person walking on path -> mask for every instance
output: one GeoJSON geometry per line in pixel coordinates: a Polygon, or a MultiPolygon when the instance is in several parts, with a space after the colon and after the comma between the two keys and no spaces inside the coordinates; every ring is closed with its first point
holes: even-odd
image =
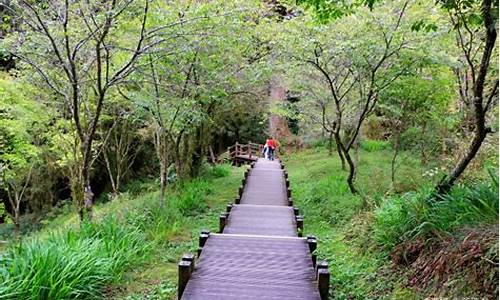
{"type": "Polygon", "coordinates": [[[265,147],[264,147],[266,155],[266,159],[267,158],[272,161],[274,160],[274,155],[277,148],[279,144],[278,143],[273,137],[269,137],[266,141],[265,147]]]}

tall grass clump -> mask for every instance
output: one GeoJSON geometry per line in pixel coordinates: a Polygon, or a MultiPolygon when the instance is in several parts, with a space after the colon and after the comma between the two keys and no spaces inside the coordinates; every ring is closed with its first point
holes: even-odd
{"type": "Polygon", "coordinates": [[[228,177],[231,173],[231,165],[226,163],[227,164],[221,164],[212,166],[205,168],[204,173],[203,171],[202,177],[209,179],[216,178],[228,177]]]}
{"type": "Polygon", "coordinates": [[[119,279],[128,266],[142,258],[149,248],[148,243],[141,232],[129,225],[121,223],[116,217],[108,217],[98,223],[85,225],[79,230],[70,230],[66,232],[53,233],[45,239],[29,239],[10,246],[0,257],[0,299],[94,299],[103,298],[103,293],[106,285],[119,279]]]}
{"type": "Polygon", "coordinates": [[[361,142],[361,148],[366,151],[369,152],[374,152],[382,150],[389,149],[391,146],[389,142],[390,141],[376,140],[372,140],[368,139],[361,142]]]}
{"type": "Polygon", "coordinates": [[[498,222],[499,205],[498,198],[499,193],[498,186],[498,175],[490,173],[491,181],[468,186],[455,187],[450,194],[441,197],[437,199],[432,197],[433,191],[429,189],[407,194],[401,196],[388,199],[375,211],[374,235],[376,240],[388,250],[402,242],[420,237],[426,238],[439,237],[452,233],[456,229],[469,225],[486,224],[494,224],[498,222]]]}
{"type": "Polygon", "coordinates": [[[182,192],[178,195],[172,199],[173,205],[175,208],[179,210],[182,215],[189,216],[196,215],[205,212],[208,207],[206,201],[205,197],[212,192],[212,187],[206,180],[202,179],[194,179],[187,182],[181,183],[179,188],[182,192]]]}

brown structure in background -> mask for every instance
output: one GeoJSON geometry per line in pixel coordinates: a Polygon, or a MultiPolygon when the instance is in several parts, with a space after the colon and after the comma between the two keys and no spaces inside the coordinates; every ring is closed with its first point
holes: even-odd
{"type": "MultiPolygon", "coordinates": [[[[289,128],[287,119],[283,117],[276,114],[272,114],[269,118],[269,134],[275,138],[281,141],[286,141],[291,140],[292,134],[289,128]]],[[[269,90],[269,103],[271,107],[286,101],[287,95],[287,89],[283,84],[280,76],[274,76],[270,83],[269,90]]]]}
{"type": "MultiPolygon", "coordinates": [[[[285,150],[288,154],[294,149],[298,150],[303,148],[303,141],[297,136],[293,135],[288,125],[288,121],[285,117],[275,114],[271,114],[269,118],[269,122],[268,129],[270,135],[279,140],[282,146],[285,146],[283,150],[285,150]]],[[[287,101],[288,97],[287,93],[288,91],[279,75],[275,75],[271,81],[269,87],[269,103],[270,107],[281,104],[286,101],[287,101]]]]}

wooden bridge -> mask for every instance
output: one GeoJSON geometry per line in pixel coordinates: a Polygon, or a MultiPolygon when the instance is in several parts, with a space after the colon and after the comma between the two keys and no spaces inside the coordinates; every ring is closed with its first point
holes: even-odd
{"type": "Polygon", "coordinates": [[[184,300],[269,299],[306,299],[323,300],[328,299],[329,277],[328,264],[324,261],[317,263],[315,251],[318,242],[314,236],[302,237],[304,219],[299,213],[299,209],[293,205],[288,175],[280,161],[270,161],[259,159],[247,169],[234,204],[228,204],[225,212],[220,215],[219,232],[202,231],[199,237],[199,247],[197,255],[187,254],[183,256],[179,264],[178,298],[184,300]]]}
{"type": "Polygon", "coordinates": [[[241,144],[236,142],[234,146],[228,147],[228,151],[229,157],[233,165],[240,166],[243,164],[254,162],[258,160],[261,155],[264,145],[249,142],[246,144],[241,144]]]}

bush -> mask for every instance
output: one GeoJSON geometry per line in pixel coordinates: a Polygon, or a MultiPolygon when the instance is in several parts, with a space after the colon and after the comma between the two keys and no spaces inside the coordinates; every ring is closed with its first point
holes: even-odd
{"type": "Polygon", "coordinates": [[[219,165],[211,166],[206,169],[203,175],[203,177],[208,178],[217,178],[228,177],[231,173],[231,165],[229,164],[221,164],[219,165]]]}
{"type": "Polygon", "coordinates": [[[123,225],[115,217],[109,217],[98,224],[87,224],[82,227],[81,231],[71,230],[65,233],[54,233],[45,240],[33,239],[9,246],[0,258],[0,276],[1,280],[0,291],[0,299],[67,299],[71,298],[90,299],[101,298],[104,287],[109,283],[119,278],[123,271],[132,263],[140,259],[149,247],[141,232],[130,226],[123,225]]]}
{"type": "Polygon", "coordinates": [[[361,148],[364,150],[368,152],[373,152],[388,149],[390,148],[390,144],[388,141],[376,140],[365,140],[361,142],[361,148]]]}
{"type": "Polygon", "coordinates": [[[205,196],[206,195],[212,192],[210,184],[206,181],[201,179],[194,179],[194,180],[181,184],[180,188],[182,191],[178,196],[172,199],[172,202],[175,208],[176,208],[184,215],[189,216],[196,215],[205,211],[207,207],[205,196]]]}
{"type": "Polygon", "coordinates": [[[388,199],[375,212],[374,236],[378,243],[389,249],[402,242],[420,237],[427,238],[438,237],[444,234],[451,233],[455,230],[466,225],[483,224],[495,224],[498,219],[499,204],[498,199],[498,175],[491,173],[491,181],[469,186],[455,187],[449,195],[444,196],[439,199],[432,198],[432,189],[427,189],[419,192],[409,193],[399,197],[388,199]]]}

